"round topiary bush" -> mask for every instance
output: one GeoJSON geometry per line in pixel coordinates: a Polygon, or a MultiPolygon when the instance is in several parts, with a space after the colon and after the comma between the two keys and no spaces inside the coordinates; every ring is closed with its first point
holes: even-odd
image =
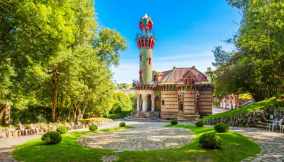
{"type": "Polygon", "coordinates": [[[41,138],[42,142],[43,140],[45,144],[55,144],[59,143],[62,139],[61,134],[59,132],[53,131],[52,131],[45,133],[41,138]]]}
{"type": "Polygon", "coordinates": [[[201,135],[199,139],[199,143],[202,148],[209,149],[216,149],[221,148],[222,141],[220,137],[215,134],[217,133],[213,132],[209,132],[211,133],[206,133],[201,135]]]}
{"type": "Polygon", "coordinates": [[[119,125],[119,127],[125,127],[126,125],[126,123],[124,122],[120,122],[119,125]]]}
{"type": "Polygon", "coordinates": [[[89,130],[92,131],[96,131],[98,129],[97,125],[93,124],[89,126],[89,130]]]}
{"type": "Polygon", "coordinates": [[[216,132],[221,133],[227,132],[229,130],[229,126],[227,124],[223,123],[219,123],[215,125],[214,128],[216,131],[216,132]]]}
{"type": "Polygon", "coordinates": [[[204,124],[202,120],[199,121],[195,123],[196,127],[203,127],[204,124]]]}
{"type": "Polygon", "coordinates": [[[171,120],[171,125],[177,125],[178,123],[179,122],[175,119],[173,120],[171,120]]]}
{"type": "Polygon", "coordinates": [[[55,130],[61,134],[64,134],[68,132],[68,128],[64,126],[60,126],[55,130]]]}

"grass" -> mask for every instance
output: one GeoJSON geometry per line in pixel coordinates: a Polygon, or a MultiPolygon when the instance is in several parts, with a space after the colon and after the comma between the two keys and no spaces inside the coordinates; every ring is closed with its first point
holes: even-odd
{"type": "Polygon", "coordinates": [[[258,102],[245,106],[241,107],[237,109],[234,109],[230,111],[225,112],[212,115],[208,116],[202,119],[205,121],[210,119],[223,118],[230,118],[234,116],[240,115],[244,115],[254,111],[263,110],[270,107],[281,108],[284,104],[282,100],[275,98],[277,97],[274,97],[258,102]]]}
{"type": "MultiPolygon", "coordinates": [[[[175,149],[154,150],[148,151],[128,151],[117,153],[115,153],[110,150],[87,148],[82,146],[77,143],[79,137],[90,134],[87,132],[75,132],[64,135],[63,140],[60,144],[54,145],[44,145],[39,139],[31,141],[16,147],[16,149],[13,153],[17,160],[28,162],[88,162],[101,161],[102,156],[109,155],[115,155],[119,156],[119,162],[192,162],[196,161],[217,162],[238,162],[247,157],[252,156],[260,152],[259,146],[247,138],[239,134],[232,132],[218,134],[224,142],[221,150],[205,150],[200,148],[198,144],[198,137],[203,133],[213,131],[213,129],[204,127],[198,128],[191,125],[177,125],[173,126],[191,130],[197,137],[191,143],[181,148],[175,149]]],[[[118,130],[102,130],[107,132],[116,131],[118,130]]]]}

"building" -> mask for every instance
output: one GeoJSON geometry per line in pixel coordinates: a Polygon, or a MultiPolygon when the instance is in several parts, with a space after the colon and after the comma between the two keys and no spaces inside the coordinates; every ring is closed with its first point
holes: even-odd
{"type": "Polygon", "coordinates": [[[137,45],[140,50],[140,56],[139,54],[140,61],[139,80],[135,84],[137,99],[136,117],[159,117],[162,119],[173,119],[184,120],[195,119],[202,115],[212,114],[212,93],[213,89],[212,85],[208,83],[207,77],[193,66],[182,68],[174,67],[170,70],[161,72],[153,72],[152,66],[153,64],[153,50],[155,43],[155,39],[152,34],[153,22],[149,16],[146,15],[140,19],[139,25],[141,33],[137,37],[137,45]]]}

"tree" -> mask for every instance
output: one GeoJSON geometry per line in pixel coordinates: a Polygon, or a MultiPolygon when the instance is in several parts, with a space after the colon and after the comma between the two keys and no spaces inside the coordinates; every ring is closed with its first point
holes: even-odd
{"type": "Polygon", "coordinates": [[[222,60],[226,60],[223,56],[224,52],[214,51],[215,59],[218,66],[215,73],[216,75],[216,90],[218,94],[223,95],[227,93],[240,92],[250,92],[256,100],[261,100],[265,98],[270,97],[282,92],[283,94],[283,87],[284,73],[283,69],[284,63],[283,61],[284,49],[282,45],[284,42],[283,36],[284,30],[284,15],[282,14],[284,11],[284,2],[276,0],[272,0],[268,1],[264,0],[254,0],[248,1],[230,0],[229,2],[233,5],[245,6],[244,11],[243,20],[241,25],[239,34],[236,37],[235,44],[239,50],[233,54],[229,62],[222,60]]]}
{"type": "Polygon", "coordinates": [[[119,52],[124,50],[126,48],[126,44],[124,40],[119,34],[119,33],[113,31],[109,29],[104,29],[100,31],[98,37],[94,42],[94,46],[97,50],[98,48],[98,57],[108,65],[115,64],[113,65],[118,65],[119,61],[119,52]]]}
{"type": "Polygon", "coordinates": [[[216,47],[213,51],[212,49],[212,51],[214,55],[215,61],[215,62],[211,64],[216,67],[226,64],[230,61],[231,57],[232,54],[223,50],[221,46],[216,47]]]}
{"type": "Polygon", "coordinates": [[[63,115],[68,116],[70,120],[77,120],[85,115],[94,113],[103,114],[111,108],[111,104],[110,100],[114,86],[111,80],[111,73],[109,67],[112,64],[118,64],[119,60],[119,52],[126,48],[125,41],[118,33],[108,29],[104,29],[98,32],[95,17],[92,0],[73,0],[57,1],[35,0],[4,0],[0,2],[0,52],[1,58],[0,63],[0,100],[5,100],[13,103],[13,108],[19,109],[25,109],[30,106],[47,106],[51,108],[52,112],[52,121],[63,120],[63,115]]]}

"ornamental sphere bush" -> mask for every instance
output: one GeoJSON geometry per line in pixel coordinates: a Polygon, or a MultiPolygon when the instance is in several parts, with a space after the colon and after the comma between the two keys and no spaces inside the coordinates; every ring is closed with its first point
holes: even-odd
{"type": "Polygon", "coordinates": [[[126,127],[126,123],[124,122],[120,122],[119,125],[119,127],[126,127]]]}
{"type": "Polygon", "coordinates": [[[203,127],[204,124],[202,120],[200,120],[195,123],[196,127],[203,127]]]}
{"type": "Polygon", "coordinates": [[[211,132],[209,133],[205,133],[201,135],[199,139],[199,143],[202,148],[209,149],[217,149],[221,148],[222,140],[219,136],[217,136],[215,132],[211,132]]]}
{"type": "Polygon", "coordinates": [[[93,124],[89,126],[89,130],[94,132],[98,129],[97,125],[93,124]]]}
{"type": "Polygon", "coordinates": [[[58,133],[63,134],[67,133],[68,132],[68,128],[64,126],[59,126],[56,130],[58,133]]]}
{"type": "Polygon", "coordinates": [[[179,122],[175,119],[173,120],[171,120],[171,125],[177,125],[178,123],[179,122]]]}
{"type": "Polygon", "coordinates": [[[44,143],[49,145],[53,144],[57,144],[61,142],[62,138],[60,133],[55,131],[51,131],[46,133],[41,137],[41,139],[44,143]]]}
{"type": "Polygon", "coordinates": [[[229,126],[227,124],[223,123],[219,123],[215,125],[214,128],[216,132],[221,133],[227,132],[229,130],[229,126]]]}

